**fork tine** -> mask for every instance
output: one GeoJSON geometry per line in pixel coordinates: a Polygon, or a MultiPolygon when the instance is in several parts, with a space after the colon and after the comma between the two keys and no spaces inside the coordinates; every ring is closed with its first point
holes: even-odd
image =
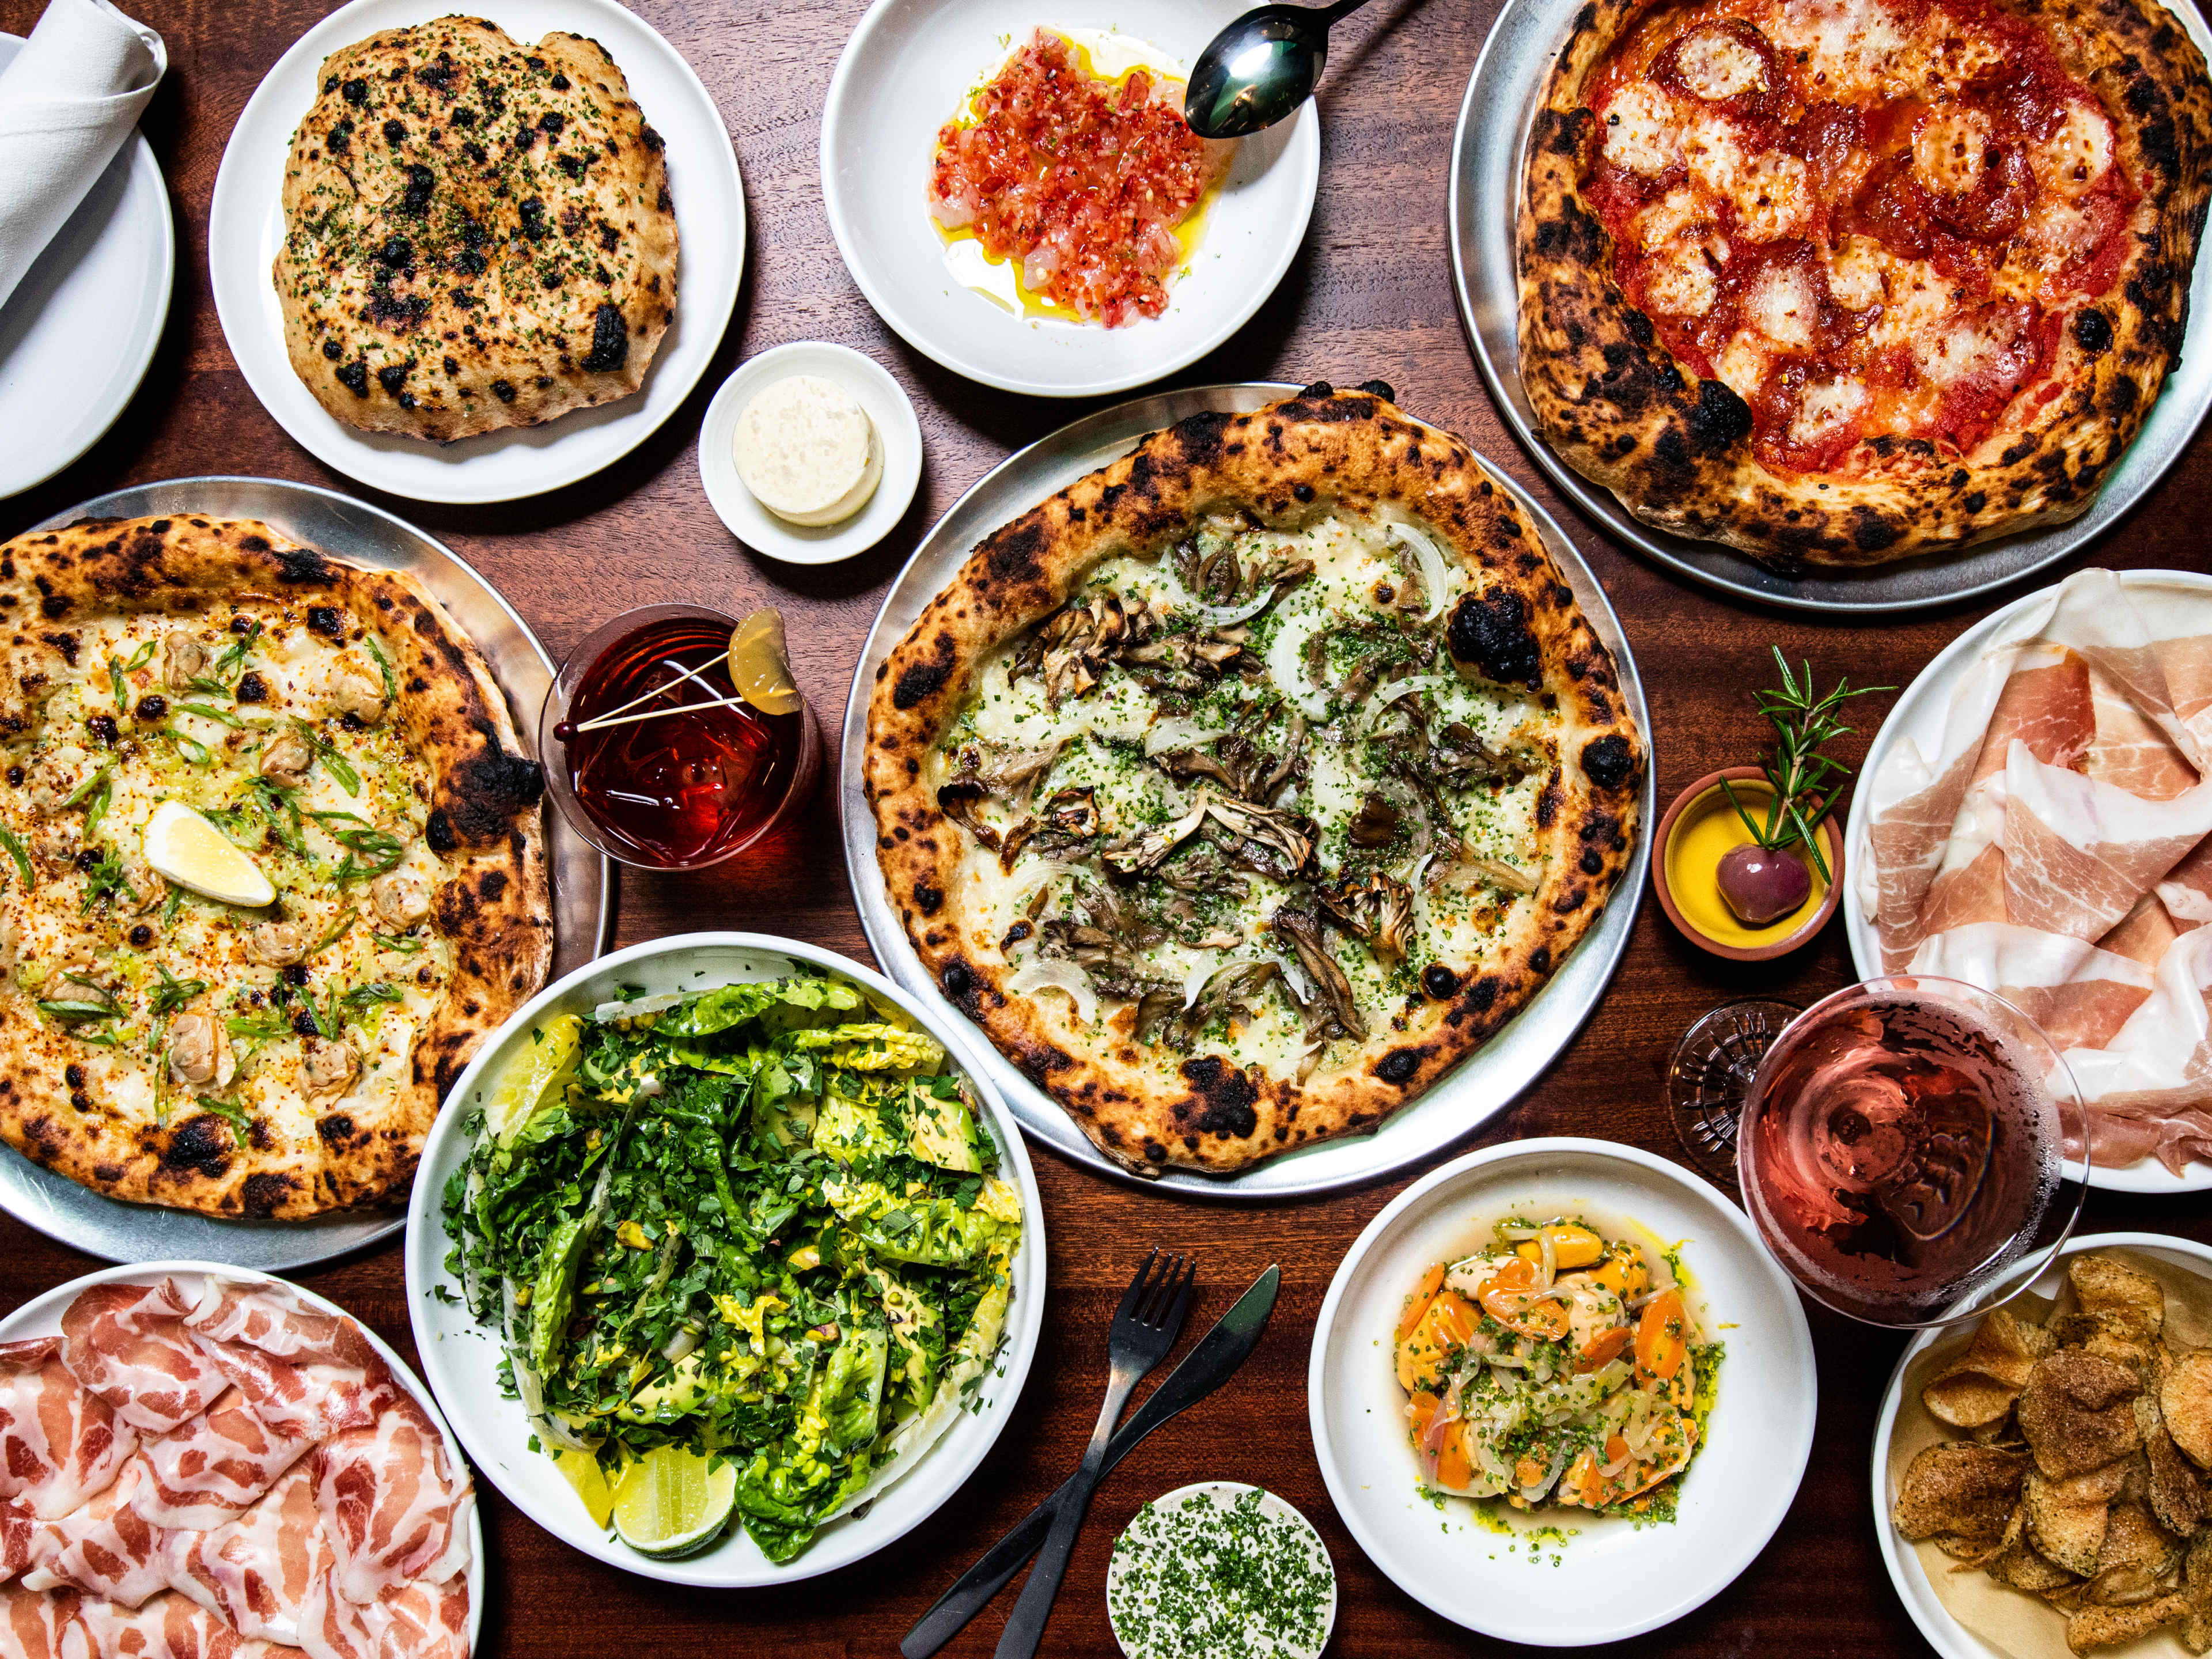
{"type": "Polygon", "coordinates": [[[1179,1285],[1176,1288],[1171,1304],[1162,1324],[1171,1331],[1178,1333],[1188,1314],[1194,1290],[1196,1267],[1195,1255],[1189,1260],[1179,1285]]]}
{"type": "Polygon", "coordinates": [[[1184,1258],[1179,1252],[1164,1257],[1160,1273],[1149,1286],[1135,1316],[1136,1322],[1148,1328],[1156,1327],[1159,1310],[1164,1303],[1165,1297],[1182,1271],[1184,1258]]]}
{"type": "Polygon", "coordinates": [[[1132,1318],[1146,1292],[1149,1280],[1160,1255],[1158,1249],[1154,1247],[1134,1274],[1116,1310],[1115,1320],[1118,1322],[1132,1318]]]}
{"type": "Polygon", "coordinates": [[[1186,1295],[1195,1272],[1195,1256],[1187,1258],[1179,1253],[1172,1258],[1169,1267],[1148,1298],[1143,1322],[1152,1329],[1165,1328],[1179,1297],[1186,1295]]]}

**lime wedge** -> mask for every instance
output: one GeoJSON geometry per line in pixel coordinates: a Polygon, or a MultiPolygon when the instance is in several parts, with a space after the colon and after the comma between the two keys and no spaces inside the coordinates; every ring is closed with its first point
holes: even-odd
{"type": "Polygon", "coordinates": [[[582,1022],[579,1016],[563,1013],[538,1027],[531,1042],[522,1044],[485,1100],[486,1127],[501,1146],[510,1145],[521,1128],[540,1110],[561,1099],[574,1073],[579,1054],[582,1022]]]}
{"type": "Polygon", "coordinates": [[[626,1468],[613,1491],[613,1518],[617,1535],[642,1554],[672,1559],[705,1549],[721,1534],[734,1508],[737,1478],[735,1465],[726,1462],[711,1469],[708,1456],[678,1445],[666,1445],[652,1449],[626,1468]]]}
{"type": "Polygon", "coordinates": [[[591,1453],[558,1447],[550,1449],[550,1457],[578,1495],[595,1525],[604,1529],[610,1525],[614,1501],[613,1492],[596,1456],[591,1453]]]}
{"type": "Polygon", "coordinates": [[[158,807],[146,825],[141,848],[147,865],[173,883],[220,902],[256,909],[271,904],[276,896],[273,885],[251,859],[203,816],[180,802],[169,799],[158,807]]]}
{"type": "Polygon", "coordinates": [[[771,607],[756,611],[740,621],[732,633],[727,658],[733,687],[747,702],[768,714],[795,714],[803,705],[789,667],[783,620],[779,611],[771,607]]]}

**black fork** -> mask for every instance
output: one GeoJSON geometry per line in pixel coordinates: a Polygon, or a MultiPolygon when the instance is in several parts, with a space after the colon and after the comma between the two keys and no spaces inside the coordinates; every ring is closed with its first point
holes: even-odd
{"type": "Polygon", "coordinates": [[[1039,1646],[1091,1499],[1103,1474],[1109,1442],[1134,1386],[1171,1351],[1188,1314],[1196,1263],[1178,1254],[1164,1257],[1156,1247],[1141,1265],[1116,1310],[1109,1337],[1109,1381],[1100,1417],[1077,1474],[1066,1489],[1050,1531],[997,1646],[995,1659],[1032,1659],[1039,1646]]]}

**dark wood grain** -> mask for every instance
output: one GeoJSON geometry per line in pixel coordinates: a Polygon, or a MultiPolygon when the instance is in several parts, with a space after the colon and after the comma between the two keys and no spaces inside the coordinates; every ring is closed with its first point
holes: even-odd
{"type": "MultiPolygon", "coordinates": [[[[751,245],[738,314],[703,384],[660,433],[605,474],[533,502],[461,509],[372,497],[447,541],[501,587],[557,656],[616,609],[668,599],[785,608],[802,688],[834,728],[860,645],[888,580],[929,524],[1004,454],[1096,406],[1022,398],[969,386],[907,349],[870,312],[839,260],[822,210],[817,162],[820,102],[860,4],[646,3],[637,7],[693,64],[720,104],[744,173],[751,245]],[[752,556],[728,537],[698,488],[696,430],[711,391],[742,357],[799,337],[843,341],[884,361],[915,399],[927,450],[920,498],[896,535],[866,556],[823,570],[790,569],[752,556]]],[[[1156,1436],[1107,1483],[1073,1562],[1046,1651],[1112,1655],[1102,1590],[1110,1540],[1146,1498],[1194,1478],[1264,1481],[1316,1520],[1341,1575],[1339,1654],[1457,1655],[1474,1645],[1376,1573],[1338,1522],[1321,1484],[1308,1431],[1304,1380],[1311,1325],[1343,1251],[1406,1179],[1321,1200],[1258,1208],[1176,1200],[1109,1182],[1039,1153],[1052,1276],[1047,1326],[1027,1389],[993,1455],[934,1521],[867,1563],[780,1593],[713,1594],[664,1588],[577,1556],[484,1491],[491,1589],[485,1647],[513,1655],[885,1654],[941,1587],[1073,1468],[1103,1382],[1103,1329],[1135,1255],[1155,1240],[1199,1252],[1206,1285],[1193,1322],[1210,1321],[1267,1262],[1282,1264],[1285,1288],[1268,1336],[1233,1386],[1156,1436]]],[[[1503,426],[1480,382],[1453,306],[1444,217],[1446,159],[1460,100],[1495,6],[1486,0],[1379,0],[1340,27],[1323,95],[1323,187],[1302,256],[1249,325],[1177,380],[1388,379],[1408,409],[1455,430],[1534,489],[1559,516],[1613,594],[1650,695],[1662,802],[1697,775],[1746,759],[1761,739],[1748,696],[1770,678],[1769,642],[1861,683],[1904,684],[1983,611],[1972,606],[1869,623],[1766,612],[1681,583],[1613,545],[1557,496],[1503,426]]],[[[137,0],[136,12],[166,34],[173,67],[144,123],[168,180],[180,237],[174,307],[152,372],[114,431],[60,478],[0,506],[0,537],[123,483],[210,472],[265,474],[368,494],[305,454],[269,418],[235,369],[208,294],[206,228],[214,176],[233,123],[264,72],[325,9],[307,0],[137,0]]],[[[1783,1530],[1735,1586],[1702,1610],[1636,1644],[1640,1655],[1924,1653],[1877,1556],[1867,1467],[1873,1421],[1899,1340],[1814,1311],[1821,1407],[1812,1464],[1783,1530]]],[[[1661,1100],[1662,1068],[1680,1030],[1716,1002],[1757,991],[1808,1000],[1852,977],[1841,927],[1778,964],[1725,965],[1685,945],[1645,896],[1626,966],[1578,1040],[1482,1140],[1561,1133],[1607,1137],[1679,1155],[1661,1100]]],[[[708,925],[785,932],[865,957],[827,787],[798,823],[708,877],[623,880],[622,942],[708,925]]],[[[2212,445],[2202,441],[2125,522],[2077,563],[2203,568],[2212,445]]],[[[301,1276],[412,1353],[397,1248],[301,1276]]],[[[10,1307],[96,1264],[0,1218],[0,1307],[10,1307]]],[[[2212,1205],[2093,1195],[2087,1224],[2212,1236],[2212,1205]]],[[[40,0],[0,0],[0,28],[27,32],[40,0]]],[[[988,1653],[1007,1601],[951,1650],[988,1653]]],[[[1890,699],[1856,707],[1869,731],[1890,699]]]]}

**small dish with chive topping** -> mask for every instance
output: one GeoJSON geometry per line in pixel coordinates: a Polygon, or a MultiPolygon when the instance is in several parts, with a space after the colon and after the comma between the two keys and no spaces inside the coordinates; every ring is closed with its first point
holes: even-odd
{"type": "Polygon", "coordinates": [[[1116,1541],[1108,1571],[1108,1613],[1117,1642],[1129,1659],[1318,1659],[1330,1638],[1336,1613],[1336,1578],[1327,1548],[1309,1520],[1285,1499],[1259,1486],[1211,1480],[1181,1487],[1146,1504],[1116,1541]]]}

